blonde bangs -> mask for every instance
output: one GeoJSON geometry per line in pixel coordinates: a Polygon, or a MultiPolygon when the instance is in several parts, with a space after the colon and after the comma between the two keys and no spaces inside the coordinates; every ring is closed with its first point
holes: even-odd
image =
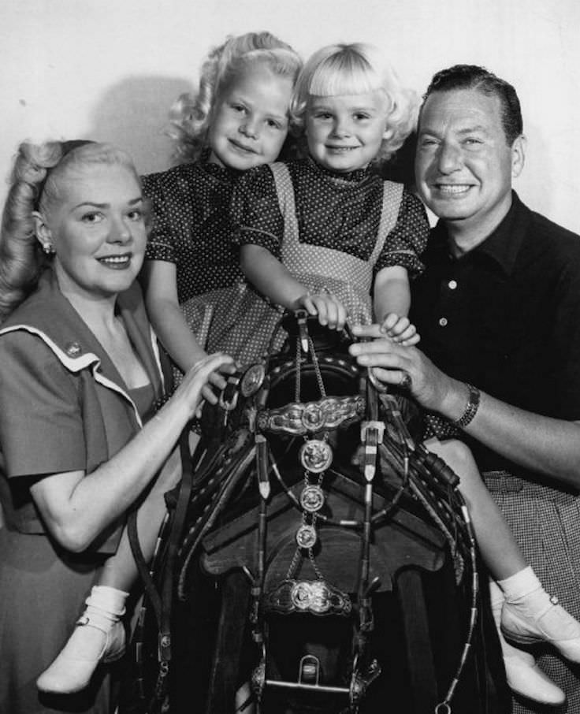
{"type": "Polygon", "coordinates": [[[317,67],[313,73],[307,90],[309,95],[316,96],[322,96],[355,95],[373,92],[382,88],[382,79],[369,63],[359,55],[349,52],[345,52],[340,55],[335,55],[328,58],[317,67]]]}

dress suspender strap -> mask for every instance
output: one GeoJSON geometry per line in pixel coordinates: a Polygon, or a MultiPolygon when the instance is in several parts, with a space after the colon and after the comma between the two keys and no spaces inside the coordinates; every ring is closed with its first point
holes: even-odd
{"type": "Polygon", "coordinates": [[[383,249],[387,237],[396,224],[402,199],[403,191],[403,184],[387,181],[383,181],[383,198],[381,214],[376,244],[368,261],[374,266],[376,263],[383,249]]]}
{"type": "MultiPolygon", "coordinates": [[[[285,222],[284,243],[288,249],[292,244],[299,242],[297,216],[295,206],[295,196],[291,178],[287,165],[277,162],[269,166],[274,178],[280,209],[285,222]]],[[[390,232],[396,224],[402,199],[404,188],[402,184],[384,180],[381,214],[376,242],[368,262],[374,266],[383,250],[387,238],[390,232]]]]}
{"type": "Polygon", "coordinates": [[[282,254],[292,246],[299,242],[299,237],[298,225],[295,202],[295,194],[289,170],[286,164],[279,162],[269,165],[274,178],[280,208],[284,221],[284,236],[282,248],[282,254]]]}

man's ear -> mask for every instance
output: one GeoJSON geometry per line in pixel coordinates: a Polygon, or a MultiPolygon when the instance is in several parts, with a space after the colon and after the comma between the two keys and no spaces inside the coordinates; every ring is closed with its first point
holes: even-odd
{"type": "Polygon", "coordinates": [[[39,211],[34,211],[32,215],[35,223],[35,231],[37,239],[46,253],[49,253],[53,251],[53,247],[52,234],[50,229],[46,223],[44,216],[39,211]]]}
{"type": "Polygon", "coordinates": [[[525,162],[526,139],[524,135],[521,135],[516,138],[511,148],[512,156],[512,178],[517,178],[523,169],[525,162]]]}

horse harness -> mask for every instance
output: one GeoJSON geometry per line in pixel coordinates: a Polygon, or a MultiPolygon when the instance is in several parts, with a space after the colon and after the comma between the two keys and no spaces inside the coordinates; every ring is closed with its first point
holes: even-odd
{"type": "Polygon", "coordinates": [[[446,464],[412,437],[402,416],[400,397],[382,388],[375,379],[343,356],[318,352],[311,336],[305,313],[296,313],[294,354],[272,366],[270,351],[263,360],[229,376],[217,408],[223,437],[216,448],[203,450],[195,456],[196,468],[192,469],[185,432],[180,440],[185,474],[178,489],[167,496],[173,516],[165,518],[150,573],[139,554],[135,522],[130,523],[129,533],[149,599],[155,612],[158,629],[158,675],[148,712],[164,711],[161,703],[167,695],[167,677],[171,660],[171,614],[174,589],[179,600],[187,598],[187,576],[192,563],[221,515],[253,485],[245,478],[253,466],[258,493],[255,554],[250,563],[241,564],[250,584],[250,611],[251,635],[258,657],[251,675],[251,696],[260,714],[265,691],[283,690],[335,696],[342,712],[356,714],[369,688],[381,673],[381,666],[368,644],[374,628],[373,595],[380,585],[380,578],[371,574],[371,545],[376,528],[393,518],[401,498],[409,494],[421,505],[449,546],[457,584],[470,572],[470,605],[464,643],[454,675],[443,698],[435,707],[434,714],[451,714],[451,703],[471,648],[478,610],[478,586],[475,542],[467,509],[457,489],[458,478],[446,464]],[[320,681],[320,663],[314,654],[305,654],[300,661],[296,678],[289,681],[269,675],[268,619],[272,616],[302,615],[348,619],[352,624],[350,681],[328,684],[320,681]],[[336,517],[325,508],[325,477],[334,473],[331,433],[359,422],[360,426],[359,469],[363,477],[362,518],[336,517]],[[355,532],[360,539],[360,556],[354,578],[357,585],[355,592],[348,592],[331,581],[317,557],[322,527],[355,532]],[[292,554],[283,577],[274,581],[268,575],[268,525],[274,487],[299,515],[292,554]],[[302,441],[297,453],[304,480],[297,486],[288,486],[270,441],[279,437],[302,441]],[[334,369],[361,383],[360,392],[343,396],[328,396],[324,376],[334,369]],[[376,481],[385,469],[396,475],[399,482],[389,501],[376,511],[376,481]],[[293,400],[278,406],[270,405],[271,388],[293,376],[293,400]],[[306,368],[317,387],[317,399],[302,402],[302,383],[306,368]]]}

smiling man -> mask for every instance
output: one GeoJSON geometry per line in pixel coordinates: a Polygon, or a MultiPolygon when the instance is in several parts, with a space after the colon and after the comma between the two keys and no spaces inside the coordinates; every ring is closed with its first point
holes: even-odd
{"type": "MultiPolygon", "coordinates": [[[[428,433],[441,439],[456,435],[470,445],[487,485],[514,534],[524,556],[546,589],[578,619],[580,615],[580,293],[580,237],[527,208],[512,189],[512,182],[523,170],[525,142],[519,101],[514,87],[479,66],[459,65],[436,73],[425,95],[419,119],[415,180],[422,198],[439,220],[421,257],[426,271],[413,282],[410,317],[421,336],[420,348],[396,346],[381,335],[378,326],[354,328],[357,335],[377,339],[353,345],[350,351],[385,383],[406,386],[427,412],[428,433]]],[[[522,695],[514,699],[513,713],[546,711],[541,703],[557,705],[559,714],[580,712],[580,673],[545,647],[531,653],[502,641],[510,688],[522,695]]],[[[497,621],[502,610],[502,595],[492,588],[492,603],[497,621]]]]}
{"type": "MultiPolygon", "coordinates": [[[[569,422],[580,420],[580,238],[526,208],[511,187],[523,168],[525,144],[520,106],[515,88],[482,68],[462,65],[437,73],[429,86],[421,109],[416,162],[416,182],[422,198],[439,219],[423,259],[427,269],[414,285],[412,318],[422,338],[421,348],[447,375],[484,390],[478,424],[464,431],[491,490],[526,557],[550,593],[557,595],[577,617],[580,612],[580,565],[576,532],[580,529],[577,490],[580,484],[580,463],[576,459],[580,427],[569,422]],[[536,415],[552,418],[535,422],[536,415]]],[[[539,711],[530,698],[558,704],[561,697],[543,677],[529,653],[501,642],[511,689],[528,696],[514,701],[514,712],[539,711]]],[[[561,711],[580,712],[580,684],[568,666],[549,653],[539,657],[539,665],[567,696],[568,702],[561,711]]],[[[468,391],[465,422],[477,409],[477,390],[468,391]]],[[[499,621],[501,594],[493,588],[494,614],[499,621]]]]}

